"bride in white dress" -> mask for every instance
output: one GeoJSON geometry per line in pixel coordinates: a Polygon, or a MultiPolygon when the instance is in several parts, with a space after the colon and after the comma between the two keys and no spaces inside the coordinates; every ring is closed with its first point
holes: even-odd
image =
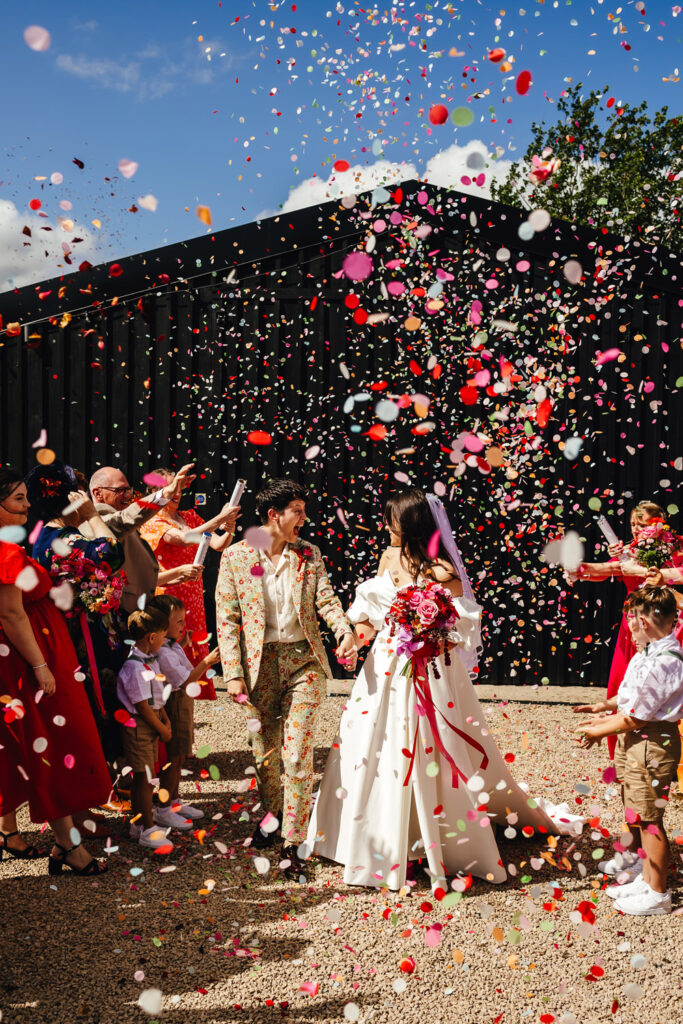
{"type": "Polygon", "coordinates": [[[476,603],[441,501],[412,488],[390,498],[384,515],[392,546],[382,555],[377,576],[359,584],[349,614],[360,644],[374,635],[374,642],[348,699],[315,802],[303,855],[320,855],[344,865],[344,883],[400,889],[413,874],[408,863],[422,857],[434,888],[447,888],[447,877],[470,874],[498,884],[507,877],[496,842],[494,824],[506,826],[510,839],[525,825],[548,834],[580,833],[581,819],[570,814],[566,805],[555,807],[542,799],[534,800],[512,777],[488,729],[470,677],[480,646],[480,608],[476,603]],[[418,710],[411,676],[402,674],[407,657],[398,654],[385,618],[398,591],[422,578],[434,579],[450,591],[459,616],[448,666],[443,655],[429,669],[429,681],[439,727],[440,744],[436,743],[426,715],[418,710]],[[437,557],[429,559],[430,542],[438,528],[440,537],[437,557]],[[417,730],[416,756],[408,773],[417,730]],[[469,737],[465,740],[447,722],[469,737]],[[460,771],[454,781],[453,762],[460,771]]]}

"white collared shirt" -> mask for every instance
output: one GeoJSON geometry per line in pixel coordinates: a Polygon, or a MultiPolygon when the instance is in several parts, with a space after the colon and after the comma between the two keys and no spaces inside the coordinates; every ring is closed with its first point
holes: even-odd
{"type": "Polygon", "coordinates": [[[643,721],[666,721],[675,722],[683,717],[683,650],[673,632],[668,635],[650,643],[644,650],[636,654],[630,661],[618,692],[617,707],[621,713],[643,721]]]}
{"type": "Polygon", "coordinates": [[[130,714],[136,714],[135,705],[145,700],[149,702],[152,708],[156,710],[164,706],[164,690],[165,682],[160,675],[160,665],[158,655],[146,655],[135,646],[118,673],[116,690],[118,699],[130,714]]]}
{"type": "Polygon", "coordinates": [[[276,569],[266,552],[260,551],[259,556],[260,564],[263,570],[262,586],[265,610],[265,630],[264,643],[295,643],[305,639],[305,635],[301,627],[293,598],[293,587],[295,578],[289,545],[285,545],[276,569]]]}

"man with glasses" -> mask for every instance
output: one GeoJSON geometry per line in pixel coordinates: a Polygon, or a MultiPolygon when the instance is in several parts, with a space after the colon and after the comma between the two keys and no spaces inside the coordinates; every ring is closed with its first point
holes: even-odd
{"type": "MultiPolygon", "coordinates": [[[[124,473],[113,467],[103,467],[95,471],[90,480],[90,489],[97,511],[124,548],[124,562],[122,568],[128,577],[123,592],[121,606],[127,615],[137,609],[141,596],[152,597],[158,585],[163,586],[198,578],[203,567],[188,564],[160,573],[156,557],[147,543],[139,536],[138,529],[151,518],[178,492],[191,484],[196,476],[190,474],[192,463],[182,468],[168,484],[143,500],[131,502],[132,490],[124,473]]],[[[79,528],[85,537],[92,539],[87,522],[79,528]]]]}

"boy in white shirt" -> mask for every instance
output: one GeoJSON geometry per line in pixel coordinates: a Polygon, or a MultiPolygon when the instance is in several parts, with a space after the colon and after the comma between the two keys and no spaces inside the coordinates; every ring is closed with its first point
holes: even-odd
{"type": "Polygon", "coordinates": [[[166,743],[171,739],[170,723],[164,707],[164,684],[160,668],[158,653],[166,637],[168,618],[159,608],[134,611],[128,618],[128,633],[135,643],[117,678],[117,697],[132,719],[132,723],[121,726],[125,765],[132,767],[131,800],[133,816],[131,822],[131,838],[137,839],[140,845],[165,854],[174,848],[167,837],[168,828],[159,828],[154,819],[152,778],[158,754],[158,739],[166,743]]]}
{"type": "Polygon", "coordinates": [[[615,907],[624,913],[636,916],[671,913],[671,891],[667,889],[667,875],[670,857],[669,842],[663,827],[663,818],[671,783],[676,777],[681,751],[681,742],[677,724],[683,713],[683,651],[673,631],[678,612],[675,595],[669,588],[648,586],[634,592],[626,603],[627,618],[635,644],[643,648],[631,659],[617,696],[591,707],[592,712],[616,710],[614,714],[593,718],[581,724],[582,746],[589,747],[607,735],[618,734],[615,767],[622,786],[624,806],[631,809],[639,818],[641,842],[645,857],[640,873],[628,884],[608,887],[607,894],[615,900],[615,907]]]}
{"type": "Polygon", "coordinates": [[[201,678],[209,667],[217,663],[220,659],[218,648],[214,648],[196,667],[191,663],[182,647],[186,632],[185,609],[183,602],[173,594],[156,595],[147,604],[147,608],[156,608],[168,618],[169,624],[166,637],[158,653],[160,668],[166,687],[172,687],[166,703],[172,734],[171,740],[165,743],[168,762],[162,770],[160,778],[159,805],[155,812],[155,820],[157,824],[184,830],[192,829],[192,822],[204,816],[201,810],[181,801],[178,794],[182,770],[186,757],[192,754],[194,735],[194,701],[186,692],[187,685],[201,678]]]}

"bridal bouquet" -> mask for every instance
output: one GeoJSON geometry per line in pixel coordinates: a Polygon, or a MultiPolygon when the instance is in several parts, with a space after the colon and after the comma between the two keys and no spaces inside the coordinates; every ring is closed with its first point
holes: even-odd
{"type": "Polygon", "coordinates": [[[412,677],[418,715],[411,749],[404,749],[403,753],[409,760],[404,786],[409,784],[417,753],[419,726],[419,717],[424,716],[431,732],[435,747],[450,766],[452,787],[457,788],[459,780],[467,781],[467,777],[458,766],[444,743],[439,725],[439,717],[444,725],[481,754],[481,768],[485,769],[489,763],[486,751],[478,741],[450,721],[433,700],[429,675],[429,664],[436,678],[436,658],[444,651],[446,664],[451,664],[447,645],[459,617],[450,593],[436,582],[426,581],[400,589],[387,615],[391,635],[397,638],[396,654],[409,656],[402,674],[412,677]]]}
{"type": "Polygon", "coordinates": [[[630,552],[636,562],[647,568],[660,568],[671,562],[674,554],[680,550],[681,544],[680,538],[670,530],[669,526],[660,518],[656,517],[650,520],[647,525],[639,529],[638,536],[629,547],[630,552]]]}
{"type": "Polygon", "coordinates": [[[125,572],[114,576],[114,571],[107,562],[96,563],[74,548],[68,555],[54,555],[49,572],[54,584],[58,586],[67,582],[71,587],[73,595],[72,607],[64,610],[67,617],[75,617],[82,613],[100,616],[103,626],[107,629],[109,644],[114,649],[118,644],[118,635],[113,614],[119,610],[123,588],[127,580],[125,572]]]}
{"type": "Polygon", "coordinates": [[[444,651],[446,663],[451,664],[446,643],[458,617],[450,592],[434,581],[425,581],[400,589],[387,615],[391,635],[398,638],[397,653],[410,659],[403,673],[410,674],[412,660],[417,656],[424,662],[433,661],[444,651]]]}

